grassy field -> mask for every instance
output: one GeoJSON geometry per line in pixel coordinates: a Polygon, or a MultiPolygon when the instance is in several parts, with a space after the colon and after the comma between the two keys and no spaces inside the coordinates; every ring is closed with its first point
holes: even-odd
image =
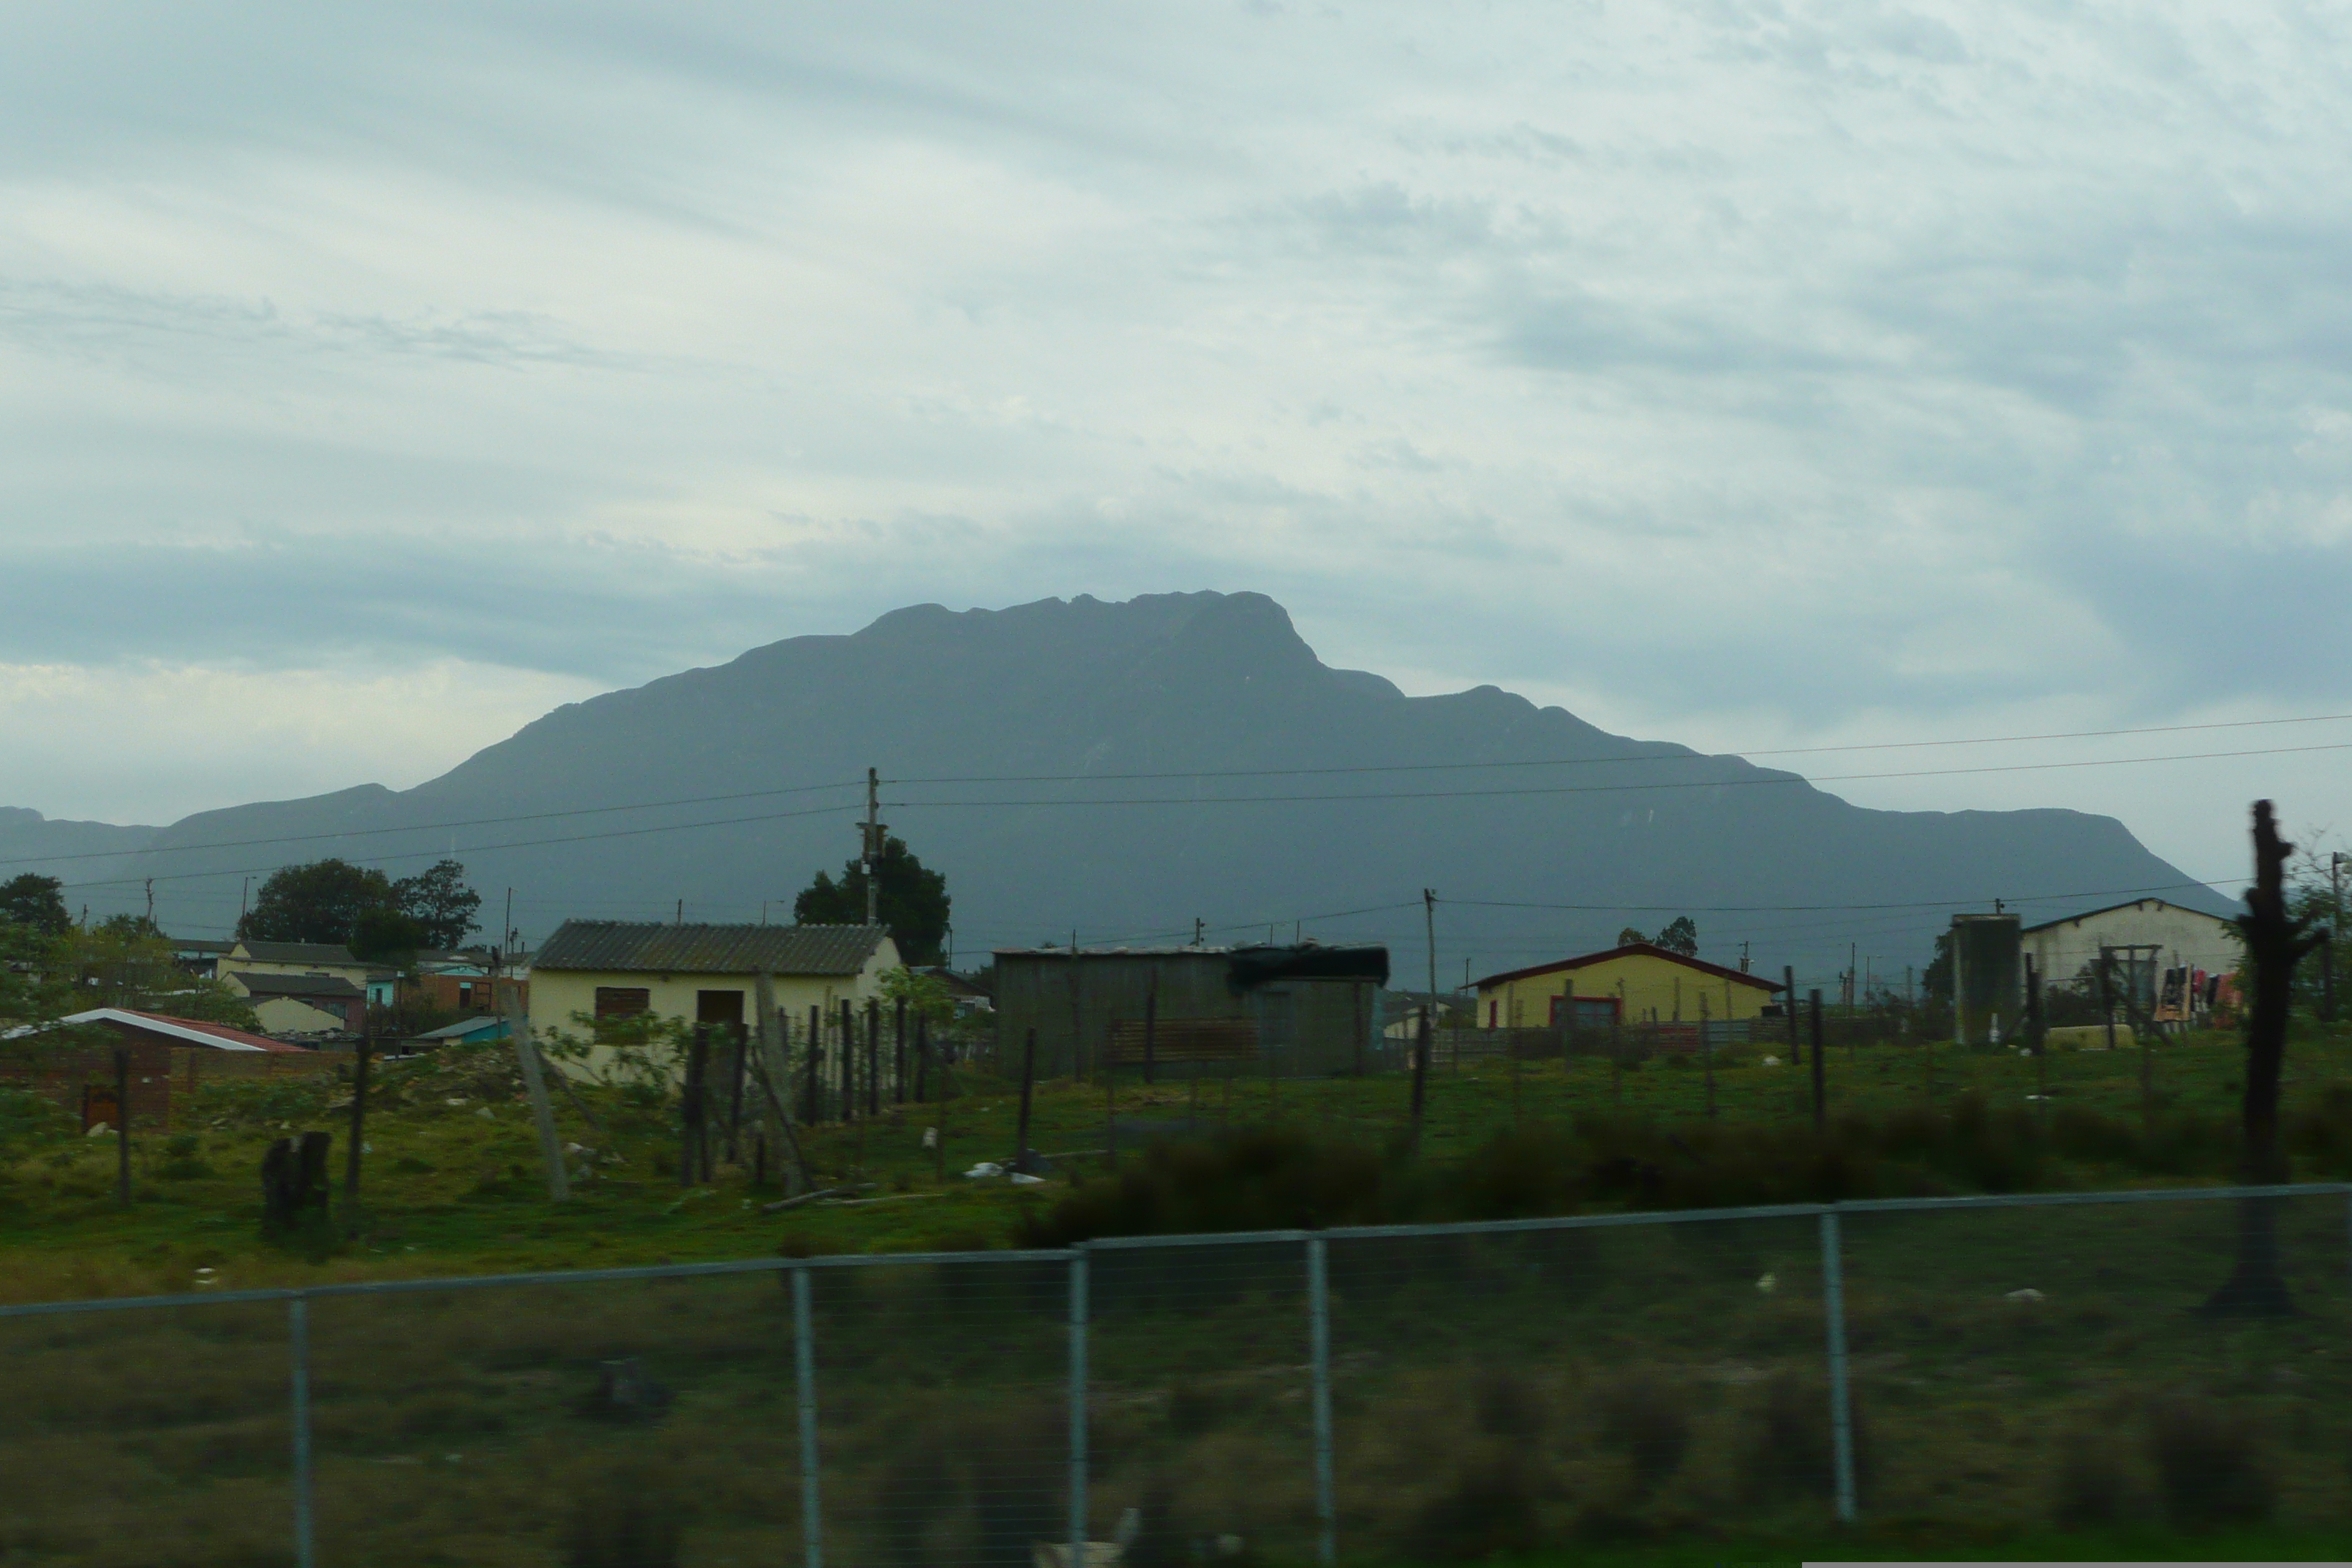
{"type": "MultiPolygon", "coordinates": [[[[340,1195],[348,1089],[334,1080],[210,1088],[181,1114],[173,1136],[142,1131],[135,1144],[133,1204],[118,1204],[111,1139],[19,1142],[0,1175],[0,1297],[19,1301],[335,1279],[687,1261],[798,1251],[962,1249],[1012,1246],[1024,1213],[1038,1214],[1076,1182],[1106,1174],[1106,1113],[1160,1131],[1282,1124],[1338,1142],[1381,1146],[1407,1125],[1404,1079],[1204,1079],[1196,1084],[1039,1085],[1030,1143],[1058,1159],[1055,1178],[1040,1188],[965,1179],[963,1169],[1013,1152],[1017,1088],[971,1067],[958,1069],[944,1104],[888,1108],[882,1119],[804,1133],[811,1164],[824,1184],[875,1183],[856,1202],[763,1215],[759,1206],[782,1194],[775,1150],[765,1185],[755,1184],[749,1147],[708,1186],[679,1188],[673,1113],[593,1087],[555,1111],[581,1180],[569,1205],[550,1205],[512,1060],[495,1047],[380,1068],[367,1133],[362,1202],[333,1249],[289,1250],[262,1241],[257,1167],[268,1142],[294,1131],[331,1131],[340,1195]],[[941,1129],[941,1149],[923,1148],[925,1129],[941,1129]]],[[[1625,1071],[1601,1061],[1449,1064],[1442,1045],[1430,1082],[1423,1150],[1434,1165],[1462,1159],[1508,1130],[1557,1128],[1580,1116],[1664,1130],[1800,1129],[1808,1121],[1806,1074],[1750,1050],[1717,1061],[1710,1121],[1705,1068],[1693,1058],[1662,1058],[1625,1071]]],[[[2085,1110],[2136,1124],[2142,1106],[2138,1052],[2056,1052],[2038,1062],[2014,1054],[1881,1047],[1830,1052],[1830,1102],[1834,1117],[1865,1120],[1973,1103],[2010,1116],[2085,1110]]],[[[2194,1132],[2168,1163],[2077,1151],[2026,1184],[2083,1186],[2194,1184],[2224,1178],[2242,1060],[2235,1037],[2214,1035],[2155,1048],[2151,1068],[2158,1115],[2194,1132]]],[[[2305,1030],[2290,1051],[2287,1109],[2312,1116],[2352,1095],[2352,1030],[2305,1030]]]]}
{"type": "MultiPolygon", "coordinates": [[[[1847,1217],[1844,1262],[1864,1529],[1832,1526],[1818,1227],[1805,1219],[1329,1243],[1336,1482],[1345,1556],[1395,1563],[1547,1558],[1646,1563],[1794,1561],[1805,1556],[2337,1555],[2352,1510],[2352,1316],[2342,1199],[2296,1198],[2279,1206],[2294,1317],[2217,1322],[2197,1313],[2229,1258],[2235,1206],[2222,1203],[1847,1217]]],[[[261,1241],[255,1167],[268,1139],[339,1122],[332,1080],[211,1089],[174,1134],[142,1136],[135,1203],[114,1202],[112,1143],[64,1138],[24,1147],[7,1172],[0,1253],[16,1300],[824,1252],[971,1251],[967,1259],[817,1272],[814,1305],[825,1531],[835,1562],[1023,1568],[1065,1518],[1067,1269],[1002,1256],[1020,1234],[1171,1171],[1128,1152],[1118,1184],[1104,1179],[1102,1089],[1043,1086],[1031,1143],[1066,1159],[1035,1188],[958,1173],[1013,1148],[1013,1089],[967,1070],[950,1101],[811,1137],[822,1180],[876,1184],[858,1205],[761,1214],[772,1197],[739,1163],[707,1188],[679,1189],[669,1111],[603,1089],[557,1110],[583,1180],[572,1205],[548,1205],[511,1066],[494,1049],[388,1070],[370,1125],[365,1197],[348,1234],[309,1252],[261,1241]]],[[[801,1502],[788,1291],[761,1275],[320,1300],[310,1309],[321,1562],[598,1566],[623,1539],[677,1542],[661,1563],[751,1563],[797,1555],[801,1502]],[[659,1392],[641,1407],[608,1395],[618,1363],[659,1392]]],[[[0,1323],[2,1562],[222,1567],[287,1562],[286,1308],[226,1303],[0,1323]]],[[[1131,1568],[1311,1561],[1315,1544],[1303,1251],[1293,1242],[1097,1252],[1091,1268],[1089,1520],[1100,1538],[1131,1508],[1143,1530],[1131,1568]]],[[[1712,1121],[1698,1064],[1491,1063],[1434,1074],[1422,1161],[1379,1152],[1403,1119],[1402,1079],[1118,1087],[1121,1118],[1297,1130],[1252,1147],[1393,1184],[1393,1203],[1622,1204],[1614,1188],[1513,1188],[1486,1178],[1571,1143],[1577,1170],[1616,1147],[1738,1181],[1806,1142],[1798,1075],[1748,1056],[1718,1064],[1712,1121]]],[[[2136,1055],[1938,1055],[1932,1098],[1920,1049],[1835,1052],[1831,1079],[1845,1151],[1877,1149],[1884,1180],[1936,1184],[2182,1185],[2227,1178],[2236,1043],[2216,1038],[2159,1048],[2158,1133],[2133,1143],[2141,1095],[2136,1055]]],[[[2312,1175],[2335,1173],[2352,1039],[2298,1038],[2286,1089],[2312,1175]]]]}

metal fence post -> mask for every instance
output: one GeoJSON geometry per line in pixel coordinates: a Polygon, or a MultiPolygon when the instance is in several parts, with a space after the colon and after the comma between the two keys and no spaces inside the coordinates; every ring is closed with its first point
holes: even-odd
{"type": "Polygon", "coordinates": [[[823,1531],[811,1300],[810,1269],[803,1264],[792,1269],[796,1395],[803,1522],[803,1568],[823,1568],[823,1531]]]}
{"type": "Polygon", "coordinates": [[[1068,1511],[1069,1568],[1087,1568],[1087,1418],[1088,1258],[1082,1246],[1072,1254],[1069,1279],[1069,1336],[1068,1405],[1069,1439],[1068,1511]]]}
{"type": "Polygon", "coordinates": [[[1336,1559],[1336,1508],[1329,1357],[1329,1329],[1326,1240],[1318,1235],[1307,1240],[1317,1512],[1320,1525],[1318,1557],[1327,1565],[1336,1559]]]}
{"type": "Polygon", "coordinates": [[[1852,1523],[1857,1517],[1843,1301],[1839,1215],[1832,1210],[1821,1215],[1822,1283],[1829,1371],[1836,1510],[1840,1522],[1852,1523]]]}
{"type": "Polygon", "coordinates": [[[294,1544],[297,1568],[313,1568],[315,1562],[313,1521],[311,1431],[309,1381],[308,1299],[297,1294],[289,1302],[289,1322],[290,1366],[291,1436],[294,1544]]]}

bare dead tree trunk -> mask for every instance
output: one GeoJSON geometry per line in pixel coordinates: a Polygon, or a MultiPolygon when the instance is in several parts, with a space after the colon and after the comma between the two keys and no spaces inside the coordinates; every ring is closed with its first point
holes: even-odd
{"type": "MultiPolygon", "coordinates": [[[[2294,969],[2319,940],[2306,930],[2309,922],[2288,913],[2284,871],[2294,847],[2279,837],[2271,801],[2261,800],[2252,807],[2256,884],[2244,895],[2249,912],[2239,921],[2250,971],[2251,1002],[2247,1016],[2241,1182],[2248,1186],[2284,1184],[2290,1174],[2279,1137],[2280,1087],[2294,969]]],[[[2237,1253],[2231,1275],[2200,1309],[2209,1315],[2278,1317],[2295,1312],[2281,1268],[2275,1198],[2252,1198],[2241,1201],[2237,1253]]]]}

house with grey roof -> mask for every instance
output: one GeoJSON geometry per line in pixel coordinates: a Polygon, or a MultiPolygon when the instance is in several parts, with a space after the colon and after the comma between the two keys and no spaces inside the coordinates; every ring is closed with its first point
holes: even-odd
{"type": "Polygon", "coordinates": [[[887,928],[877,926],[789,926],[569,921],[545,940],[532,956],[528,1015],[534,1037],[569,1037],[589,1046],[586,1060],[572,1070],[601,1071],[615,1059],[612,1040],[621,1021],[652,1016],[740,1031],[755,1021],[758,977],[768,976],[781,1011],[803,1028],[812,1007],[829,1021],[845,1000],[860,1008],[881,996],[881,976],[903,962],[887,928]]]}
{"type": "Polygon", "coordinates": [[[235,971],[222,976],[231,990],[251,1000],[263,1028],[272,1035],[313,1034],[332,1031],[360,1033],[366,1022],[366,992],[340,974],[235,971]]]}
{"type": "Polygon", "coordinates": [[[300,943],[239,940],[217,960],[217,974],[225,980],[237,973],[278,974],[308,974],[337,976],[362,989],[366,986],[371,966],[354,957],[343,944],[300,943]]]}

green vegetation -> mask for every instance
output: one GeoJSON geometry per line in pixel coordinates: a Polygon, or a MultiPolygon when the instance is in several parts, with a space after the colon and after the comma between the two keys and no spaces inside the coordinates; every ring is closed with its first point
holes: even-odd
{"type": "MultiPolygon", "coordinates": [[[[331,1068],[313,1080],[209,1084],[166,1135],[142,1131],[134,1148],[135,1204],[113,1203],[114,1151],[33,1104],[1,1110],[0,1254],[14,1300],[188,1289],[199,1267],[233,1284],[697,1260],[771,1253],[974,1248],[1116,1231],[1463,1218],[1643,1206],[1713,1206],[1805,1198],[2227,1182],[2234,1160],[2239,1059],[2233,1040],[2217,1035],[2153,1050],[2154,1119],[2141,1122],[2137,1052],[2059,1052],[2040,1063],[2011,1054],[1935,1052],[1933,1096],[1921,1047],[1832,1048],[1832,1131],[1816,1141],[1803,1098],[1807,1074],[1749,1051],[1717,1060],[1713,1120],[1698,1060],[1450,1063],[1441,1039],[1420,1159],[1403,1155],[1404,1079],[1266,1079],[1038,1086],[1031,1144],[1056,1159],[1055,1179],[1033,1188],[960,1173],[1013,1152],[1018,1088],[972,1065],[953,1069],[945,1104],[888,1108],[881,1119],[803,1133],[821,1184],[876,1184],[855,1201],[761,1213],[783,1194],[784,1151],[771,1143],[761,1184],[756,1145],[747,1137],[709,1187],[678,1188],[675,1100],[625,1086],[583,1086],[553,1104],[577,1178],[573,1203],[551,1206],[511,1055],[497,1045],[379,1065],[372,1090],[362,1210],[333,1256],[315,1265],[262,1246],[257,1168],[268,1142],[295,1131],[331,1131],[340,1188],[350,1089],[331,1068]],[[1179,1150],[1123,1149],[1116,1176],[1103,1149],[1107,1101],[1130,1139],[1197,1130],[1203,1137],[1179,1150]],[[922,1146],[929,1127],[942,1129],[943,1149],[922,1146]],[[1266,1130],[1216,1147],[1221,1132],[1266,1130]]],[[[2305,1029],[2291,1048],[2285,1094],[2289,1150],[2304,1179],[2352,1177],[2352,1029],[2305,1029]]],[[[714,1089],[723,1127],[729,1089],[714,1089]]]]}
{"type": "MultiPolygon", "coordinates": [[[[2338,1555],[2352,1457],[2344,1201],[2287,1199],[2279,1229],[2295,1318],[2215,1323],[2194,1311],[2228,1269],[2232,1204],[1847,1216],[1844,1262],[1864,1526],[1831,1524],[1817,1228],[1809,1219],[1329,1243],[1337,1480],[1346,1556],[1429,1563],[1558,1552],[1630,1564],[1898,1555],[2338,1555]]],[[[1032,1543],[1061,1531],[1067,1272],[1002,1252],[1020,1235],[1718,1201],[1717,1183],[1803,1184],[1807,1130],[1790,1068],[1719,1062],[1712,1126],[1699,1065],[1479,1062],[1436,1073],[1421,1160],[1396,1152],[1401,1079],[1119,1084],[1119,1118],[1236,1131],[1204,1148],[1102,1157],[1101,1088],[1045,1085],[1030,1142],[1062,1159],[1039,1188],[957,1173],[1013,1149],[1013,1087],[966,1067],[947,1102],[810,1135],[821,1181],[876,1184],[855,1203],[766,1215],[748,1148],[705,1190],[676,1186],[674,1104],[641,1088],[593,1085],[555,1101],[580,1195],[550,1206],[509,1056],[489,1047],[383,1067],[373,1090],[365,1206],[317,1261],[259,1241],[258,1152],[269,1138],[319,1127],[341,1131],[338,1079],[210,1087],[173,1132],[142,1134],[137,1203],[113,1205],[111,1149],[38,1125],[16,1145],[0,1194],[0,1252],[18,1299],[840,1251],[974,1250],[970,1258],[816,1272],[814,1286],[828,1549],[839,1561],[1028,1565],[1032,1543]]],[[[766,1275],[323,1299],[310,1306],[321,1559],[354,1563],[579,1563],[781,1560],[800,1531],[789,1292],[766,1275]]],[[[221,1304],[0,1324],[0,1369],[17,1415],[0,1447],[15,1552],[29,1563],[282,1562],[287,1504],[284,1308],[221,1304]],[[101,1514],[55,1475],[136,1477],[101,1514]]],[[[1136,1510],[1135,1568],[1170,1568],[1233,1536],[1244,1563],[1309,1562],[1315,1544],[1302,1252],[1294,1243],[1097,1251],[1091,1266],[1091,1512],[1097,1539],[1136,1510]]],[[[2237,1060],[2228,1040],[2158,1047],[2157,1128],[2141,1131],[2136,1053],[2052,1058],[2045,1103],[2030,1060],[1940,1052],[1932,1103],[1921,1050],[1862,1047],[1832,1061],[1838,1179],[1906,1190],[2185,1184],[2228,1178],[2237,1060]]],[[[2342,1174],[2352,1039],[2311,1034],[2294,1045],[2286,1107],[2301,1175],[2342,1174]]]]}

